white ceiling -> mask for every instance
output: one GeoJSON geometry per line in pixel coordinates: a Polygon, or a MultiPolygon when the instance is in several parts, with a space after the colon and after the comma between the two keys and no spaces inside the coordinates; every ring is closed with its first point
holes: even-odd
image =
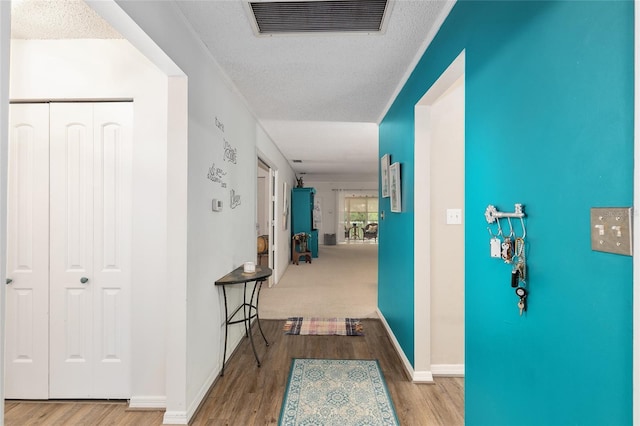
{"type": "MultiPolygon", "coordinates": [[[[297,173],[308,173],[307,179],[335,179],[337,175],[343,180],[376,180],[378,165],[378,123],[452,5],[450,0],[391,0],[383,32],[376,34],[324,34],[255,36],[246,0],[180,0],[175,3],[195,32],[244,97],[258,119],[297,173]],[[295,158],[303,163],[291,163],[295,158]]],[[[22,38],[118,38],[117,34],[90,8],[80,0],[20,0],[13,10],[12,36],[22,38]]]]}
{"type": "Polygon", "coordinates": [[[81,0],[12,0],[11,37],[21,39],[71,39],[98,38],[103,39],[122,38],[122,36],[117,32],[90,7],[81,0]]]}

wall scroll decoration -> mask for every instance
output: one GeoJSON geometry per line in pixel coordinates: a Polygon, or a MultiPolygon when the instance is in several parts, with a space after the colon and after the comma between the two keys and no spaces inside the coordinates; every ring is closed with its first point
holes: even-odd
{"type": "Polygon", "coordinates": [[[230,192],[230,205],[231,209],[235,209],[237,207],[241,204],[241,196],[236,194],[235,192],[236,191],[232,189],[230,192]]]}
{"type": "Polygon", "coordinates": [[[214,162],[212,165],[209,169],[207,176],[208,179],[215,183],[219,183],[222,188],[226,188],[228,186],[224,180],[224,176],[228,173],[226,171],[216,166],[214,162]]]}
{"type": "Polygon", "coordinates": [[[234,164],[237,164],[238,155],[237,154],[237,148],[232,147],[232,146],[225,138],[224,143],[224,158],[223,156],[224,161],[228,161],[234,164]]]}

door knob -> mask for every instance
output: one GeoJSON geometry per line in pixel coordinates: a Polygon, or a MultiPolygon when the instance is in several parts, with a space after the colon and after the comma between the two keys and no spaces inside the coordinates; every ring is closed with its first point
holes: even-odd
{"type": "Polygon", "coordinates": [[[6,283],[7,285],[11,283],[12,283],[12,279],[10,278],[6,278],[6,283]]]}
{"type": "Polygon", "coordinates": [[[82,277],[80,280],[80,282],[84,284],[88,282],[90,280],[86,277],[82,277]]]}

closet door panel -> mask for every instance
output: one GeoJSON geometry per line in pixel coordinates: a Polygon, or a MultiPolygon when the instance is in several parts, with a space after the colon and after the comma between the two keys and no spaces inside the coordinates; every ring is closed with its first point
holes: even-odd
{"type": "Polygon", "coordinates": [[[93,298],[93,182],[94,156],[93,111],[91,104],[73,103],[51,104],[51,142],[50,146],[51,158],[50,187],[51,213],[50,217],[51,231],[50,260],[51,287],[50,304],[51,311],[50,322],[50,398],[91,398],[93,373],[92,332],[93,315],[91,303],[93,298]]]}
{"type": "Polygon", "coordinates": [[[12,280],[6,288],[5,398],[17,398],[46,399],[48,395],[48,369],[49,335],[48,322],[49,300],[49,110],[48,104],[12,104],[10,110],[8,201],[7,277],[12,280]]]}
{"type": "Polygon", "coordinates": [[[94,299],[93,303],[94,321],[93,327],[95,362],[95,393],[109,398],[126,398],[130,396],[130,325],[131,261],[131,211],[132,107],[132,103],[100,103],[94,105],[94,135],[96,150],[94,169],[94,273],[93,278],[94,299]]]}

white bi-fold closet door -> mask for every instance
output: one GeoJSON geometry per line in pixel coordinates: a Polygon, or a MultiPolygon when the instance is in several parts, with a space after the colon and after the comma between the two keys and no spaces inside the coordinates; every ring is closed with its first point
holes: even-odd
{"type": "Polygon", "coordinates": [[[88,398],[130,398],[131,194],[132,102],[104,102],[90,103],[70,102],[63,103],[12,104],[10,111],[8,202],[8,238],[6,310],[5,397],[24,399],[88,398]]]}

